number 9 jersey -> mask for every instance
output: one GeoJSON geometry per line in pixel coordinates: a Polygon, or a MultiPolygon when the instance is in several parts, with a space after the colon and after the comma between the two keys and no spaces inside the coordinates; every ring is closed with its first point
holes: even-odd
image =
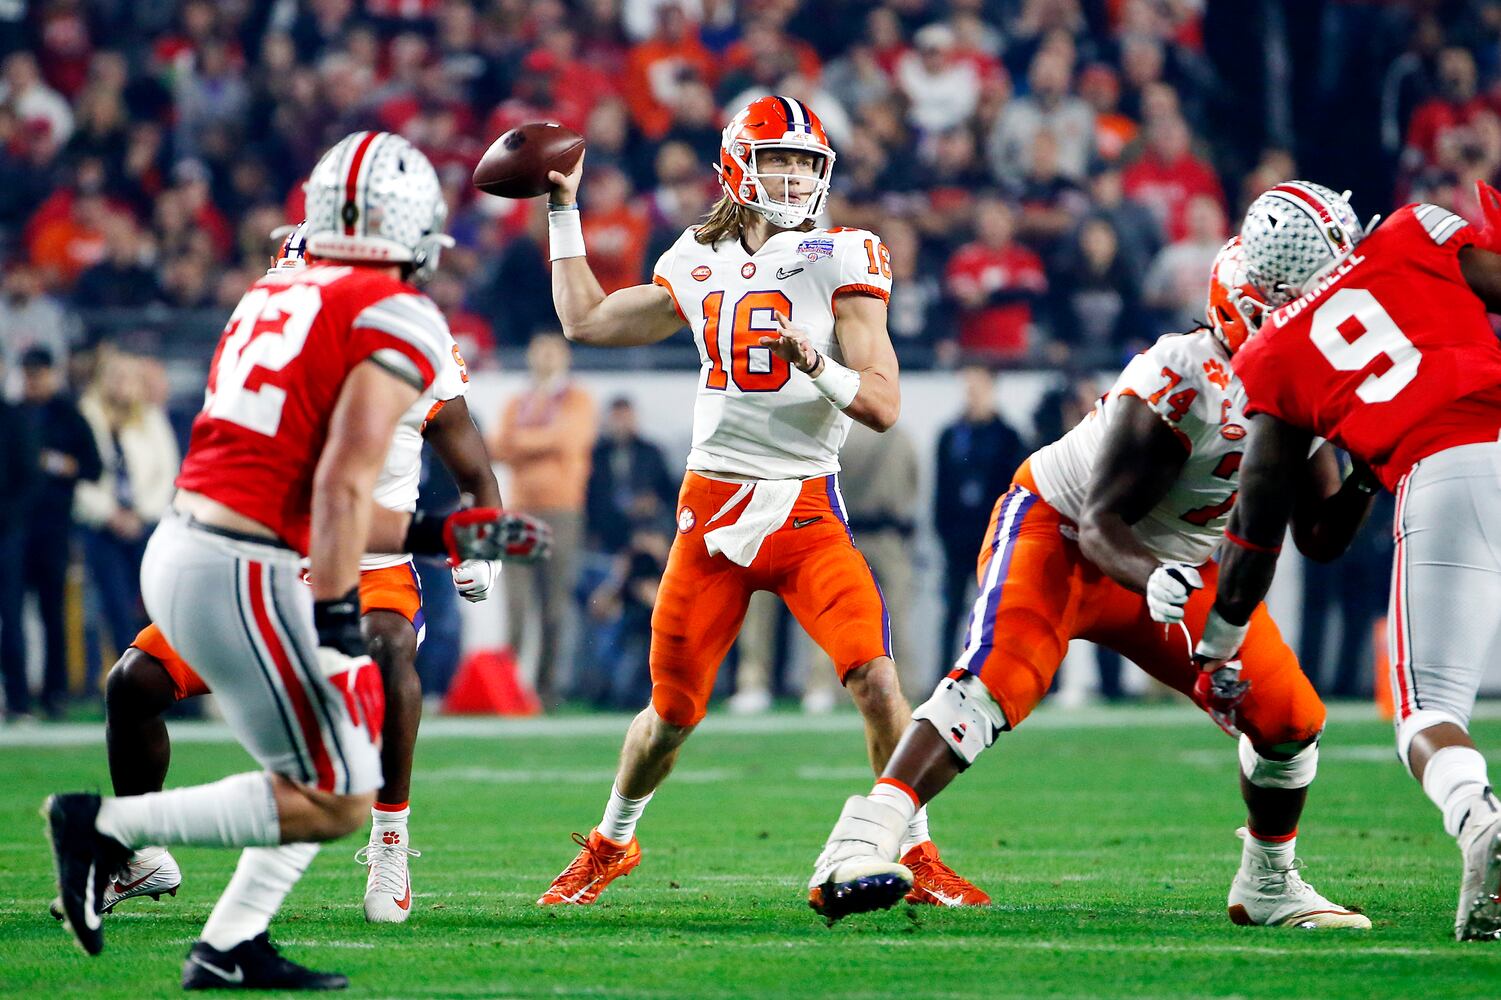
{"type": "Polygon", "coordinates": [[[319,263],[298,270],[274,270],[251,286],[229,319],[210,368],[204,408],[194,420],[191,442],[175,485],[202,494],[270,528],[300,554],[307,555],[313,478],[345,378],[358,364],[371,359],[420,390],[426,389],[445,365],[453,365],[453,342],[440,310],[416,288],[378,269],[319,263]]]}
{"type": "Polygon", "coordinates": [[[1264,327],[1237,352],[1232,363],[1246,390],[1249,414],[1265,413],[1329,439],[1371,466],[1390,490],[1418,460],[1451,447],[1496,439],[1501,427],[1501,350],[1484,305],[1461,276],[1457,252],[1474,241],[1475,233],[1465,220],[1436,205],[1420,204],[1398,210],[1300,298],[1270,313],[1264,327]]]}
{"type": "Polygon", "coordinates": [[[777,337],[776,313],[782,313],[823,353],[843,362],[834,330],[834,299],[843,294],[865,294],[889,300],[891,277],[888,250],[872,232],[847,228],[776,232],[753,256],[736,237],[711,245],[699,244],[691,227],[658,260],[652,281],[668,290],[680,315],[692,330],[701,358],[701,376],[694,413],[693,445],[687,463],[688,470],[763,479],[804,479],[838,472],[838,453],[848,433],[851,421],[813,386],[810,379],[758,343],[762,337],[777,337]]]}

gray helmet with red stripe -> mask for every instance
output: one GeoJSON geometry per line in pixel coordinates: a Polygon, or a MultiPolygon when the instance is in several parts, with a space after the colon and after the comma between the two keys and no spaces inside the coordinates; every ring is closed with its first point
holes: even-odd
{"type": "Polygon", "coordinates": [[[325,153],[314,168],[303,188],[306,195],[306,251],[314,257],[355,262],[409,265],[412,279],[421,281],[435,271],[441,249],[454,243],[442,230],[448,213],[438,176],[427,157],[403,137],[389,132],[363,131],[350,134],[325,153]]]}
{"type": "Polygon", "coordinates": [[[1252,283],[1263,292],[1270,304],[1276,307],[1301,295],[1311,281],[1351,252],[1366,233],[1348,202],[1349,191],[1340,195],[1328,188],[1307,181],[1295,180],[1276,185],[1259,196],[1250,206],[1241,230],[1246,270],[1252,283]]]}

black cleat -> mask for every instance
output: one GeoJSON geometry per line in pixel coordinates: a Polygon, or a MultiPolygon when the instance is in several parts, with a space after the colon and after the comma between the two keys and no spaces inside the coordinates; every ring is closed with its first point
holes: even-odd
{"type": "Polygon", "coordinates": [[[194,943],[183,966],[182,986],[185,990],[224,989],[334,990],[347,988],[350,980],[342,974],[313,971],[283,958],[270,942],[266,931],[240,944],[227,951],[221,951],[200,940],[194,943]]]}
{"type": "Polygon", "coordinates": [[[50,796],[41,812],[47,820],[53,850],[63,922],[86,954],[98,955],[103,949],[102,919],[103,899],[111,878],[128,860],[131,851],[116,840],[98,833],[95,824],[101,801],[97,794],[77,793],[50,796]]]}
{"type": "Polygon", "coordinates": [[[880,873],[841,882],[828,881],[824,885],[811,889],[809,895],[809,906],[831,925],[846,915],[889,909],[910,891],[912,882],[897,873],[880,873]]]}

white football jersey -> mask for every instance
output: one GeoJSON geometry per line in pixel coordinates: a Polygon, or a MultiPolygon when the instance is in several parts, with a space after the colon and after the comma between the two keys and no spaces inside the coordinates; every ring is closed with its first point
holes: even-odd
{"type": "Polygon", "coordinates": [[[1160,560],[1200,564],[1209,559],[1222,537],[1235,499],[1247,425],[1245,392],[1232,370],[1229,354],[1209,330],[1165,336],[1131,361],[1092,414],[1062,438],[1033,455],[1030,467],[1043,499],[1068,518],[1078,520],[1094,473],[1096,461],[1122,396],[1135,396],[1150,406],[1174,432],[1189,454],[1178,478],[1160,502],[1132,528],[1140,542],[1160,560]]]}
{"type": "Polygon", "coordinates": [[[840,228],[779,232],[752,256],[736,238],[710,246],[698,244],[690,227],[657,261],[652,280],[669,291],[681,316],[691,329],[701,356],[701,374],[694,415],[693,442],[687,465],[689,470],[759,479],[802,479],[835,473],[839,470],[838,454],[850,427],[850,418],[830,403],[803,374],[759,344],[760,337],[777,335],[774,312],[786,313],[792,325],[806,332],[816,349],[837,360],[843,360],[834,332],[833,298],[842,293],[862,293],[889,300],[891,276],[888,252],[875,234],[864,230],[840,228]]]}
{"type": "MultiPolygon", "coordinates": [[[[373,495],[376,502],[390,510],[414,512],[419,493],[423,432],[427,424],[447,401],[466,395],[469,381],[465,365],[457,347],[450,337],[448,360],[439,367],[432,383],[419,399],[404,413],[397,427],[383,468],[377,480],[373,495]]],[[[365,555],[361,560],[361,571],[399,565],[410,560],[410,555],[365,555]]]]}

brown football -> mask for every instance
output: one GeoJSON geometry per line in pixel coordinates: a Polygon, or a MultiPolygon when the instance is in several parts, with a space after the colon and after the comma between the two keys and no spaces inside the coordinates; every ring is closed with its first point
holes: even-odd
{"type": "Polygon", "coordinates": [[[566,174],[576,165],[585,145],[583,138],[565,126],[554,123],[528,123],[507,131],[490,146],[474,170],[472,177],[474,186],[485,193],[515,199],[535,197],[550,191],[548,171],[555,170],[566,174]]]}

